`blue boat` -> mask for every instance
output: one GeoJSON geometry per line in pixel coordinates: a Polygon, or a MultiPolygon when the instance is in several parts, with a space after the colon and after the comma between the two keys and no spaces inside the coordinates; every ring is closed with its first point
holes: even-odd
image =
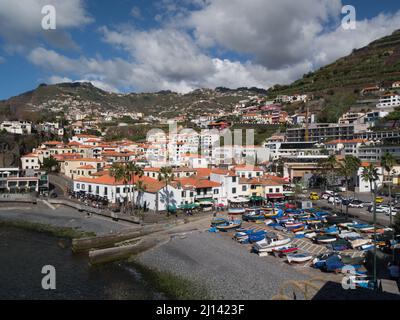
{"type": "Polygon", "coordinates": [[[263,220],[265,219],[264,215],[260,214],[257,214],[252,213],[248,214],[244,214],[242,217],[244,221],[254,221],[263,220]]]}

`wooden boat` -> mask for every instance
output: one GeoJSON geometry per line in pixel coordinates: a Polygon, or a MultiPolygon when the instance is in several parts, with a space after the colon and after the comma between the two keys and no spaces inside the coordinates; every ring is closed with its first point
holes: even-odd
{"type": "Polygon", "coordinates": [[[244,221],[252,221],[263,220],[265,219],[264,215],[260,214],[252,213],[248,213],[250,214],[244,214],[242,217],[244,221]]]}
{"type": "Polygon", "coordinates": [[[358,238],[357,239],[349,240],[350,243],[353,249],[359,248],[359,247],[370,244],[371,240],[370,239],[358,238]]]}
{"type": "Polygon", "coordinates": [[[247,211],[243,208],[229,208],[228,210],[228,214],[233,215],[238,215],[243,214],[247,211]]]}
{"type": "Polygon", "coordinates": [[[217,225],[216,228],[220,231],[224,231],[224,232],[236,229],[240,227],[241,225],[241,223],[235,222],[230,222],[230,223],[222,225],[217,225]]]}
{"type": "Polygon", "coordinates": [[[337,240],[336,236],[332,235],[318,235],[314,238],[316,242],[321,243],[328,243],[333,242],[337,240]]]}
{"type": "Polygon", "coordinates": [[[213,226],[217,225],[224,224],[228,223],[228,220],[224,218],[213,218],[211,221],[211,225],[213,226]]]}
{"type": "Polygon", "coordinates": [[[296,233],[303,231],[305,228],[305,227],[303,224],[302,226],[291,229],[290,230],[291,232],[296,233]]]}
{"type": "Polygon", "coordinates": [[[272,237],[270,237],[266,236],[263,240],[256,242],[253,246],[254,251],[259,252],[272,252],[273,249],[278,249],[278,247],[282,247],[286,245],[291,242],[291,238],[284,238],[280,236],[272,237]]]}
{"type": "Polygon", "coordinates": [[[313,256],[311,254],[305,253],[294,253],[292,254],[288,254],[286,255],[288,263],[303,263],[313,259],[313,256]]]}
{"type": "Polygon", "coordinates": [[[298,253],[296,252],[300,249],[296,247],[286,246],[284,248],[278,249],[273,249],[272,251],[275,256],[280,257],[289,254],[298,253]]]}
{"type": "Polygon", "coordinates": [[[358,257],[353,257],[346,255],[340,255],[341,259],[341,261],[345,264],[356,265],[360,265],[364,263],[365,259],[365,257],[364,256],[358,257]]]}

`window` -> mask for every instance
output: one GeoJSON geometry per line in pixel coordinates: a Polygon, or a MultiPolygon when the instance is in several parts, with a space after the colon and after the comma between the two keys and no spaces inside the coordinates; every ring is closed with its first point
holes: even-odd
{"type": "Polygon", "coordinates": [[[182,193],[182,197],[186,197],[186,192],[184,191],[182,191],[181,195],[182,193]]]}
{"type": "Polygon", "coordinates": [[[269,188],[269,193],[273,193],[273,188],[269,188]]]}
{"type": "Polygon", "coordinates": [[[92,192],[92,185],[89,185],[88,187],[88,191],[89,193],[92,192]]]}
{"type": "Polygon", "coordinates": [[[219,194],[219,189],[214,189],[214,194],[219,194]]]}
{"type": "Polygon", "coordinates": [[[236,188],[232,188],[232,194],[236,194],[236,188]]]}
{"type": "Polygon", "coordinates": [[[254,190],[256,189],[256,185],[251,185],[251,189],[254,190]]]}
{"type": "Polygon", "coordinates": [[[235,183],[236,181],[236,176],[232,177],[232,182],[235,183]]]}
{"type": "Polygon", "coordinates": [[[96,186],[96,193],[98,196],[99,192],[99,186],[96,186]]]}
{"type": "Polygon", "coordinates": [[[106,196],[108,193],[108,187],[104,187],[104,195],[106,196]]]}
{"type": "Polygon", "coordinates": [[[79,188],[80,190],[80,184],[78,182],[76,186],[78,190],[79,188]]]}
{"type": "Polygon", "coordinates": [[[116,189],[116,193],[119,194],[120,192],[120,187],[117,187],[116,189]]]}
{"type": "Polygon", "coordinates": [[[247,189],[247,187],[246,186],[242,186],[242,191],[246,191],[247,189]]]}
{"type": "Polygon", "coordinates": [[[276,188],[275,191],[277,193],[281,190],[278,188],[276,188]]]}
{"type": "Polygon", "coordinates": [[[193,197],[193,192],[190,192],[190,197],[193,197]]]}

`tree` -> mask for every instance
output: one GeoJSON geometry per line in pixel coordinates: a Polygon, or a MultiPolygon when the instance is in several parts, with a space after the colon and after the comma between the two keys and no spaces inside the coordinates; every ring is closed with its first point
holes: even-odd
{"type": "MultiPolygon", "coordinates": [[[[397,162],[393,155],[388,152],[387,152],[382,156],[381,161],[381,163],[382,167],[387,174],[388,181],[389,197],[390,217],[390,225],[392,225],[391,198],[392,171],[394,166],[398,163],[397,162]]],[[[387,181],[385,179],[385,174],[383,177],[383,181],[387,181]]]]}
{"type": "Polygon", "coordinates": [[[42,167],[46,172],[51,172],[55,170],[58,166],[58,161],[51,156],[48,158],[44,158],[43,162],[42,167]]]}
{"type": "MultiPolygon", "coordinates": [[[[337,177],[337,173],[338,163],[335,155],[331,155],[327,158],[321,159],[318,163],[319,170],[321,175],[325,178],[325,190],[329,184],[333,184],[334,179],[338,178],[337,177]]],[[[334,198],[334,207],[336,211],[336,202],[334,198]]]]}
{"type": "MultiPolygon", "coordinates": [[[[396,159],[395,159],[391,153],[387,152],[382,156],[381,160],[381,164],[384,170],[384,172],[386,172],[388,176],[388,180],[389,200],[389,212],[390,226],[394,225],[393,224],[392,209],[392,192],[391,194],[392,186],[392,172],[393,168],[397,163],[396,159]]],[[[385,174],[383,177],[383,181],[385,182],[385,174]]],[[[394,255],[394,248],[393,251],[393,259],[395,258],[394,255]]],[[[395,236],[393,232],[393,241],[395,236]]]]}
{"type": "MultiPolygon", "coordinates": [[[[378,169],[371,163],[368,167],[364,167],[363,171],[361,175],[363,181],[369,182],[373,208],[373,215],[374,235],[374,239],[376,239],[376,193],[377,189],[376,182],[379,178],[378,169]]],[[[374,284],[376,288],[377,274],[376,266],[377,267],[376,247],[376,243],[374,243],[374,284]]]]}
{"type": "Polygon", "coordinates": [[[132,181],[132,189],[131,187],[132,193],[132,209],[134,208],[135,204],[135,178],[136,176],[140,178],[142,177],[144,173],[142,168],[139,166],[134,162],[130,162],[125,165],[127,173],[127,178],[128,176],[129,181],[132,181]]]}
{"type": "MultiPolygon", "coordinates": [[[[116,182],[122,180],[123,180],[123,184],[126,185],[128,181],[127,179],[127,175],[126,168],[124,165],[117,163],[113,163],[112,167],[110,169],[110,176],[113,177],[116,182]]],[[[124,201],[124,210],[123,210],[125,213],[126,207],[125,198],[124,201]]]]}
{"type": "Polygon", "coordinates": [[[349,197],[349,182],[352,177],[356,174],[357,174],[359,168],[361,164],[361,162],[358,158],[351,155],[346,155],[344,160],[339,165],[338,171],[340,175],[344,177],[346,182],[346,196],[347,200],[346,207],[346,217],[348,217],[349,197]]]}
{"type": "Polygon", "coordinates": [[[168,184],[172,181],[174,180],[174,175],[171,167],[162,167],[160,170],[158,177],[158,180],[161,181],[165,182],[166,193],[167,195],[166,199],[167,203],[167,214],[169,214],[169,207],[170,201],[168,189],[168,184]]]}

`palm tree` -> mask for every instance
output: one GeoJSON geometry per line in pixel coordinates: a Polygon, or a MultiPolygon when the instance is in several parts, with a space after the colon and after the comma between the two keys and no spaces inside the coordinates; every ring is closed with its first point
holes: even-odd
{"type": "Polygon", "coordinates": [[[165,183],[166,192],[167,196],[166,198],[167,204],[167,214],[169,214],[169,205],[170,201],[169,197],[168,186],[169,183],[174,180],[174,175],[171,167],[162,167],[160,170],[158,177],[159,182],[160,181],[164,181],[165,183]]]}
{"type": "Polygon", "coordinates": [[[363,181],[368,182],[369,182],[371,195],[372,199],[373,209],[373,214],[374,236],[375,241],[374,245],[374,284],[376,289],[377,273],[376,266],[377,262],[376,251],[376,200],[376,191],[377,187],[376,182],[379,178],[378,169],[371,163],[368,167],[364,167],[363,171],[361,175],[363,181]]]}
{"type": "MultiPolygon", "coordinates": [[[[123,184],[126,185],[128,180],[127,177],[126,171],[126,167],[118,163],[113,163],[112,167],[111,167],[109,172],[111,177],[114,177],[114,179],[116,182],[122,180],[123,180],[123,184]]],[[[125,211],[125,200],[124,203],[124,210],[122,211],[125,211]]]]}
{"type": "MultiPolygon", "coordinates": [[[[323,159],[319,161],[318,165],[320,169],[321,174],[325,177],[326,181],[325,187],[331,183],[332,183],[334,178],[336,178],[337,174],[337,171],[338,163],[336,159],[335,155],[331,155],[327,158],[323,159]]],[[[336,212],[336,198],[334,194],[334,209],[336,212]]]]}
{"type": "MultiPolygon", "coordinates": [[[[391,188],[392,180],[391,182],[393,168],[397,163],[396,159],[393,156],[393,155],[388,152],[387,152],[382,156],[381,160],[381,164],[385,172],[386,171],[387,172],[389,181],[388,180],[389,198],[390,218],[390,225],[392,225],[391,198],[391,188]]],[[[383,177],[384,182],[385,181],[385,177],[383,177]]]]}
{"type": "MultiPolygon", "coordinates": [[[[388,176],[388,180],[389,200],[389,210],[390,226],[392,227],[393,223],[392,210],[392,196],[391,192],[392,178],[392,172],[393,168],[397,163],[396,159],[395,159],[391,153],[387,152],[382,156],[381,160],[381,164],[384,170],[387,172],[388,176]]],[[[395,250],[393,246],[393,260],[395,257],[395,250]]],[[[395,234],[393,231],[393,240],[395,240],[395,234]]],[[[384,182],[385,181],[385,177],[383,177],[384,182]]]]}
{"type": "Polygon", "coordinates": [[[135,178],[137,175],[140,179],[142,177],[144,173],[143,169],[134,162],[129,162],[131,163],[127,163],[125,167],[126,167],[127,175],[129,179],[128,181],[132,182],[132,188],[130,189],[132,192],[132,198],[131,196],[132,202],[132,209],[134,208],[135,204],[135,178]]]}
{"type": "Polygon", "coordinates": [[[357,173],[359,168],[361,164],[361,162],[358,158],[351,155],[346,155],[344,161],[340,163],[339,164],[339,168],[338,170],[340,175],[344,177],[346,182],[346,196],[347,200],[346,207],[346,217],[348,217],[349,197],[349,182],[352,177],[357,173]]]}

